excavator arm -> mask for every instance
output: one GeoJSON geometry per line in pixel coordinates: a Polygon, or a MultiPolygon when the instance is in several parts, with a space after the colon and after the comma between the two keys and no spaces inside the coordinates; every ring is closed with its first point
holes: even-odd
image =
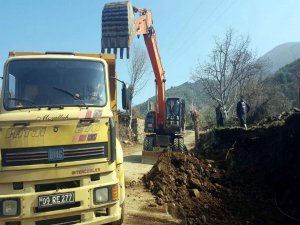
{"type": "Polygon", "coordinates": [[[138,35],[143,35],[150,59],[155,77],[157,96],[157,102],[155,107],[156,117],[156,128],[163,128],[165,121],[165,83],[166,79],[158,49],[155,30],[153,26],[153,22],[152,15],[151,11],[145,10],[147,9],[142,9],[134,8],[134,12],[140,13],[140,16],[136,19],[135,24],[137,30],[136,33],[138,35]]]}
{"type": "Polygon", "coordinates": [[[132,6],[130,2],[117,2],[105,4],[102,14],[102,31],[101,50],[103,54],[106,50],[109,54],[112,50],[116,55],[119,48],[120,50],[120,57],[123,58],[124,49],[127,49],[127,58],[129,57],[129,53],[132,40],[135,35],[143,35],[150,59],[155,77],[156,86],[157,102],[155,107],[156,121],[156,129],[164,128],[165,124],[165,83],[166,79],[158,49],[155,30],[153,26],[152,12],[143,8],[136,8],[132,6]],[[140,14],[134,19],[134,13],[140,14]]]}

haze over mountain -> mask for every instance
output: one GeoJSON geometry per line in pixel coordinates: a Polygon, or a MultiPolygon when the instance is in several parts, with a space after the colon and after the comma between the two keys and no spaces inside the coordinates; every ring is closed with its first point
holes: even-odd
{"type": "Polygon", "coordinates": [[[300,42],[288,42],[290,43],[285,43],[277,46],[275,47],[271,50],[263,55],[260,59],[261,60],[265,61],[268,63],[268,67],[266,71],[266,76],[272,74],[282,67],[300,58],[300,42]]]}

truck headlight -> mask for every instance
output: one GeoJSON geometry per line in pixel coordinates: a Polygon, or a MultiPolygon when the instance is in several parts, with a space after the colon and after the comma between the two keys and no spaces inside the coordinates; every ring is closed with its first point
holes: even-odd
{"type": "Polygon", "coordinates": [[[105,188],[100,188],[94,189],[94,203],[97,204],[101,203],[106,202],[109,200],[109,191],[108,187],[103,187],[105,188]]]}
{"type": "Polygon", "coordinates": [[[0,216],[3,217],[9,217],[18,216],[20,213],[20,200],[17,198],[11,198],[9,199],[0,199],[0,216]]]}
{"type": "Polygon", "coordinates": [[[95,188],[93,192],[94,194],[94,198],[93,196],[94,202],[94,204],[98,204],[107,202],[111,201],[115,201],[118,200],[119,196],[118,197],[119,191],[118,184],[117,184],[115,185],[114,185],[106,187],[95,188]]]}

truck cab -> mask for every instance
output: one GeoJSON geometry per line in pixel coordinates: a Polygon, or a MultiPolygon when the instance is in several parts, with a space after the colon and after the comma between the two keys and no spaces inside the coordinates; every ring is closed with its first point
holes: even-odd
{"type": "Polygon", "coordinates": [[[115,69],[115,56],[111,54],[99,54],[11,52],[5,64],[4,69],[0,109],[0,219],[0,225],[44,225],[67,224],[84,224],[88,225],[112,223],[121,224],[124,211],[125,188],[124,181],[123,154],[121,146],[117,138],[117,83],[115,69]]]}

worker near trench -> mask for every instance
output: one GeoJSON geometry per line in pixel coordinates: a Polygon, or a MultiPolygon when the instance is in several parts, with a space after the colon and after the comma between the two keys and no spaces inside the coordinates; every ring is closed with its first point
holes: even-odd
{"type": "Polygon", "coordinates": [[[247,129],[246,121],[247,119],[247,113],[249,112],[250,108],[250,106],[244,101],[244,97],[242,96],[241,95],[240,100],[237,104],[236,111],[236,113],[240,123],[240,126],[245,128],[247,129]]]}

